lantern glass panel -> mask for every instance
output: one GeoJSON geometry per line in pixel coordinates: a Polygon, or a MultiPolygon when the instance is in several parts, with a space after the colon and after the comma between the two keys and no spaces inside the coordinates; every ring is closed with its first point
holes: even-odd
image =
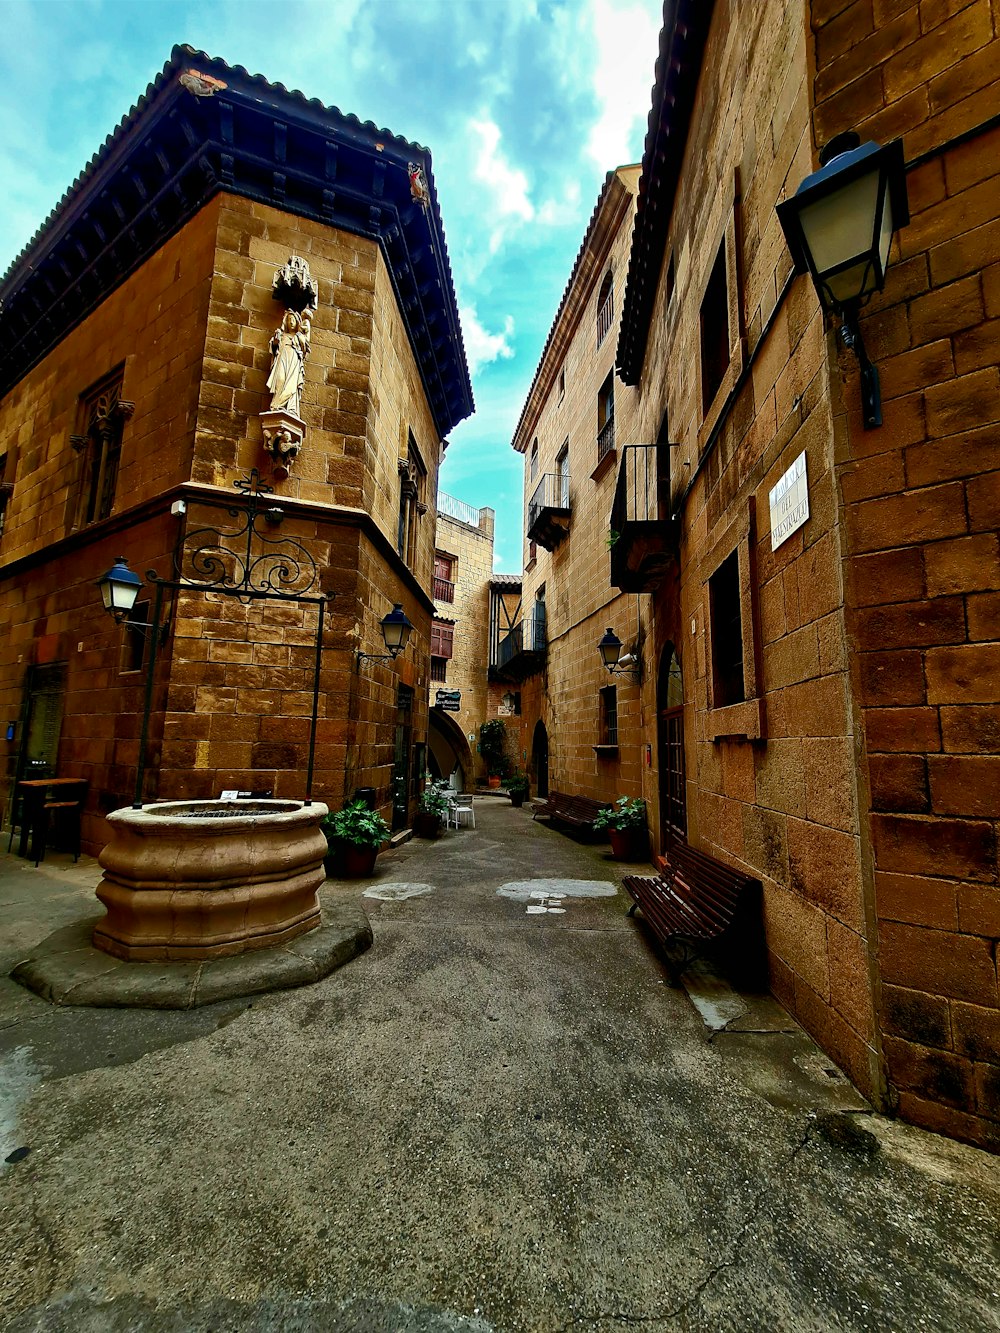
{"type": "MultiPolygon", "coordinates": [[[[873,173],[853,180],[801,210],[800,225],[817,274],[820,278],[854,258],[859,262],[848,271],[859,277],[871,254],[878,208],[879,172],[873,173]]],[[[845,287],[839,276],[833,294],[838,295],[845,287]]]]}
{"type": "Polygon", "coordinates": [[[134,606],[140,587],[140,582],[137,576],[127,568],[123,570],[125,577],[121,579],[114,576],[120,567],[116,565],[99,582],[104,608],[115,615],[127,614],[134,606]]]}

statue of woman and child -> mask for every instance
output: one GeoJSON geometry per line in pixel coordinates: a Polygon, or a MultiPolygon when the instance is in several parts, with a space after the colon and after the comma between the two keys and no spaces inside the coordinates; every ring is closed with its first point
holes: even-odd
{"type": "Polygon", "coordinates": [[[271,411],[286,411],[299,418],[301,414],[301,395],[305,377],[305,360],[310,350],[311,312],[307,309],[302,311],[287,310],[281,324],[272,337],[270,344],[273,361],[267,385],[271,395],[271,411]]]}

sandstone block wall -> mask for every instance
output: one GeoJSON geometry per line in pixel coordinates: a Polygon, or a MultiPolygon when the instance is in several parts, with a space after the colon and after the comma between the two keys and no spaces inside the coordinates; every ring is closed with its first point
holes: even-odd
{"type": "MultiPolygon", "coordinates": [[[[612,182],[578,262],[576,288],[552,334],[549,351],[551,386],[521,425],[518,444],[525,452],[525,507],[544,474],[556,472],[556,457],[568,441],[571,514],[567,536],[550,552],[539,544],[533,561],[526,541],[521,615],[530,617],[539,591],[544,588],[548,644],[547,661],[540,691],[531,680],[522,687],[522,715],[518,729],[521,752],[531,757],[534,728],[540,720],[548,731],[550,786],[603,799],[640,794],[637,726],[644,720],[637,688],[621,680],[618,690],[620,744],[618,752],[599,755],[594,748],[600,741],[600,690],[611,682],[601,663],[596,645],[609,624],[629,643],[638,632],[636,601],[609,586],[608,536],[619,454],[615,449],[598,465],[599,390],[613,371],[631,235],[637,170],[624,168],[612,182]],[[603,280],[611,272],[613,316],[608,332],[598,346],[598,311],[603,280]],[[532,444],[538,439],[538,467],[532,477],[532,444]]],[[[638,442],[633,423],[638,393],[614,378],[615,439],[619,444],[638,442]]]]}
{"type": "MultiPolygon", "coordinates": [[[[20,715],[28,666],[59,661],[68,664],[59,761],[60,773],[90,776],[93,791],[83,829],[87,848],[101,847],[103,812],[132,799],[145,674],[123,671],[125,634],[102,610],[94,582],[123,551],[135,570],[170,577],[173,545],[201,526],[234,528],[223,512],[198,506],[204,494],[230,499],[234,481],[256,466],[285,513],[280,535],[305,545],[318,567],[316,587],[333,598],[324,634],[314,793],[337,807],[358,786],[375,786],[384,809],[391,799],[395,711],[400,683],[413,689],[412,739],[425,739],[432,558],[439,443],[383,261],[374,243],[233,196],[219,195],[17,385],[0,406],[0,445],[15,483],[0,551],[5,567],[0,592],[10,629],[0,654],[0,691],[11,719],[20,715]],[[277,481],[264,451],[258,414],[268,405],[269,342],[282,312],[270,293],[275,271],[293,252],[307,259],[320,288],[302,404],[307,438],[287,480],[277,481]],[[123,396],[136,401],[126,429],[112,517],[74,534],[70,519],[81,484],[79,456],[71,449],[80,392],[124,360],[123,396]],[[419,517],[412,571],[396,554],[400,458],[406,457],[411,432],[424,462],[426,511],[419,517]],[[396,601],[402,603],[416,629],[404,659],[357,668],[354,650],[384,651],[378,622],[396,601]],[[169,516],[170,501],[185,496],[190,509],[183,520],[169,516]]],[[[304,795],[317,613],[310,605],[240,602],[186,592],[169,607],[172,628],[158,667],[148,755],[147,795],[209,797],[225,787],[274,789],[276,795],[304,795]]],[[[8,746],[8,793],[17,758],[19,737],[8,746]]]]}
{"type": "Polygon", "coordinates": [[[884,1049],[889,1078],[906,1118],[995,1148],[1000,1145],[1000,1008],[996,974],[1000,920],[997,850],[1000,813],[1000,448],[1000,191],[997,181],[1000,130],[975,131],[1000,111],[1000,13],[986,0],[960,5],[869,2],[811,4],[815,144],[849,125],[880,141],[903,136],[912,222],[900,231],[884,294],[873,299],[862,321],[863,336],[882,377],[884,426],[865,432],[860,421],[856,364],[840,355],[836,404],[837,472],[845,533],[847,630],[867,782],[862,794],[870,829],[884,1049]]]}
{"type": "MultiPolygon", "coordinates": [[[[487,717],[487,670],[489,658],[489,626],[490,580],[493,570],[495,514],[491,508],[479,510],[479,526],[472,526],[438,510],[437,519],[436,550],[454,558],[454,601],[435,601],[435,616],[454,623],[453,656],[447,665],[445,683],[430,681],[430,701],[432,706],[437,688],[461,691],[461,709],[447,714],[464,736],[475,732],[487,717]]],[[[474,747],[465,758],[472,770],[466,775],[469,782],[480,775],[478,761],[473,759],[474,747]]]]}

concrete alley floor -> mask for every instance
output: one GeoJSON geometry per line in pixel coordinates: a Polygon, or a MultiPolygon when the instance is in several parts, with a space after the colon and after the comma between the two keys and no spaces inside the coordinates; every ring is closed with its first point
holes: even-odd
{"type": "Polygon", "coordinates": [[[618,888],[623,872],[603,846],[582,845],[496,799],[476,800],[478,826],[381,855],[374,881],[325,885],[327,903],[348,895],[363,904],[375,931],[373,949],[315,986],[181,1012],[55,1008],[14,984],[5,974],[42,936],[96,911],[96,863],[0,861],[0,1322],[7,1329],[82,1333],[295,1330],[510,1333],[641,1328],[697,1330],[984,1330],[1000,1328],[1000,1160],[874,1114],[772,1000],[740,1000],[704,976],[676,992],[618,888]],[[580,897],[539,879],[582,881],[580,897]]]}

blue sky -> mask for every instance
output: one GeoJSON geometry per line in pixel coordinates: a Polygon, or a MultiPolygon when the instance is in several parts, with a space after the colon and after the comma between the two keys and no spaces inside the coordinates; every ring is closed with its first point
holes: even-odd
{"type": "Polygon", "coordinates": [[[454,431],[440,480],[442,489],[474,505],[492,505],[497,511],[496,567],[516,572],[521,566],[522,466],[509,441],[606,170],[641,157],[662,13],[658,0],[235,0],[0,0],[4,37],[0,86],[0,176],[6,187],[0,215],[0,271],[5,270],[82,167],[163,64],[175,42],[186,42],[430,147],[461,314],[478,412],[454,431]]]}

